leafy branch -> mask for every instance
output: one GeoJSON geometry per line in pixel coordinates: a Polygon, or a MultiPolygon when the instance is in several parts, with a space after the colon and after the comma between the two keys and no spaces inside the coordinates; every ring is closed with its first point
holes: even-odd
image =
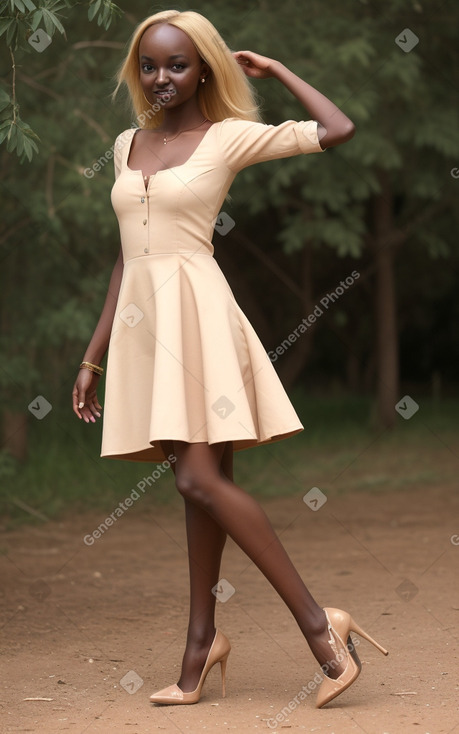
{"type": "MultiPolygon", "coordinates": [[[[18,50],[28,53],[32,51],[43,52],[52,41],[53,36],[57,31],[66,39],[65,28],[60,18],[64,19],[65,11],[69,11],[81,3],[76,0],[0,0],[0,37],[4,37],[8,48],[11,60],[11,91],[4,86],[0,87],[0,144],[6,144],[6,148],[9,153],[15,152],[22,163],[26,160],[31,161],[34,153],[38,153],[38,137],[28,123],[21,119],[16,87],[16,61],[15,54],[18,50]]],[[[110,0],[91,0],[85,3],[88,7],[88,19],[107,30],[116,17],[122,14],[121,9],[110,0]]]]}

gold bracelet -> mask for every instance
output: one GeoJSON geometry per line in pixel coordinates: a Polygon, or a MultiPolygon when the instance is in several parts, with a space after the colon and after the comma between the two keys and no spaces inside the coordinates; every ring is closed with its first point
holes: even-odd
{"type": "Polygon", "coordinates": [[[100,376],[101,375],[103,374],[103,368],[99,366],[86,361],[83,361],[80,365],[80,369],[82,368],[86,368],[91,371],[100,376]]]}

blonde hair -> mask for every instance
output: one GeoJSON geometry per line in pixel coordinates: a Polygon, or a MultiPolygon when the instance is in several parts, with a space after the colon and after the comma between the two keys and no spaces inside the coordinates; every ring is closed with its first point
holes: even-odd
{"type": "Polygon", "coordinates": [[[205,84],[198,84],[198,101],[201,111],[209,120],[216,122],[229,117],[257,121],[261,121],[255,90],[247,78],[224,41],[211,22],[199,13],[192,11],[167,10],[155,14],[145,19],[136,29],[132,37],[128,53],[117,74],[117,85],[113,95],[113,99],[124,82],[127,86],[132,107],[140,127],[155,128],[161,124],[163,117],[163,110],[159,104],[147,107],[140,80],[139,46],[142,35],[150,27],[156,24],[166,23],[180,29],[186,33],[194,44],[202,60],[209,66],[211,73],[207,76],[205,84]]]}

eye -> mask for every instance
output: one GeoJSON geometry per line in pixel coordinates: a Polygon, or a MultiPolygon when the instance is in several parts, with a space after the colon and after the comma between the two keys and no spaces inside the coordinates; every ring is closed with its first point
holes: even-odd
{"type": "Polygon", "coordinates": [[[184,64],[177,63],[172,66],[172,69],[177,70],[182,70],[182,69],[186,68],[184,64]]]}
{"type": "Polygon", "coordinates": [[[149,63],[145,63],[141,65],[141,69],[144,73],[148,73],[152,71],[154,67],[150,64],[149,63]]]}

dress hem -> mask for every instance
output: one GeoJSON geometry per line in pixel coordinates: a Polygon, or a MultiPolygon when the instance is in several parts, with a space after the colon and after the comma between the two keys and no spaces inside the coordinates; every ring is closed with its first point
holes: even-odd
{"type": "MultiPolygon", "coordinates": [[[[162,440],[176,440],[185,441],[188,443],[207,443],[204,441],[194,441],[181,438],[161,438],[150,440],[150,446],[139,449],[117,452],[101,451],[100,458],[138,462],[166,461],[168,458],[162,450],[159,442],[162,440]]],[[[299,427],[296,427],[273,436],[261,440],[255,439],[226,438],[222,440],[207,442],[211,445],[226,442],[232,442],[234,452],[239,451],[259,446],[274,443],[289,438],[299,433],[304,430],[303,426],[299,427]]]]}

